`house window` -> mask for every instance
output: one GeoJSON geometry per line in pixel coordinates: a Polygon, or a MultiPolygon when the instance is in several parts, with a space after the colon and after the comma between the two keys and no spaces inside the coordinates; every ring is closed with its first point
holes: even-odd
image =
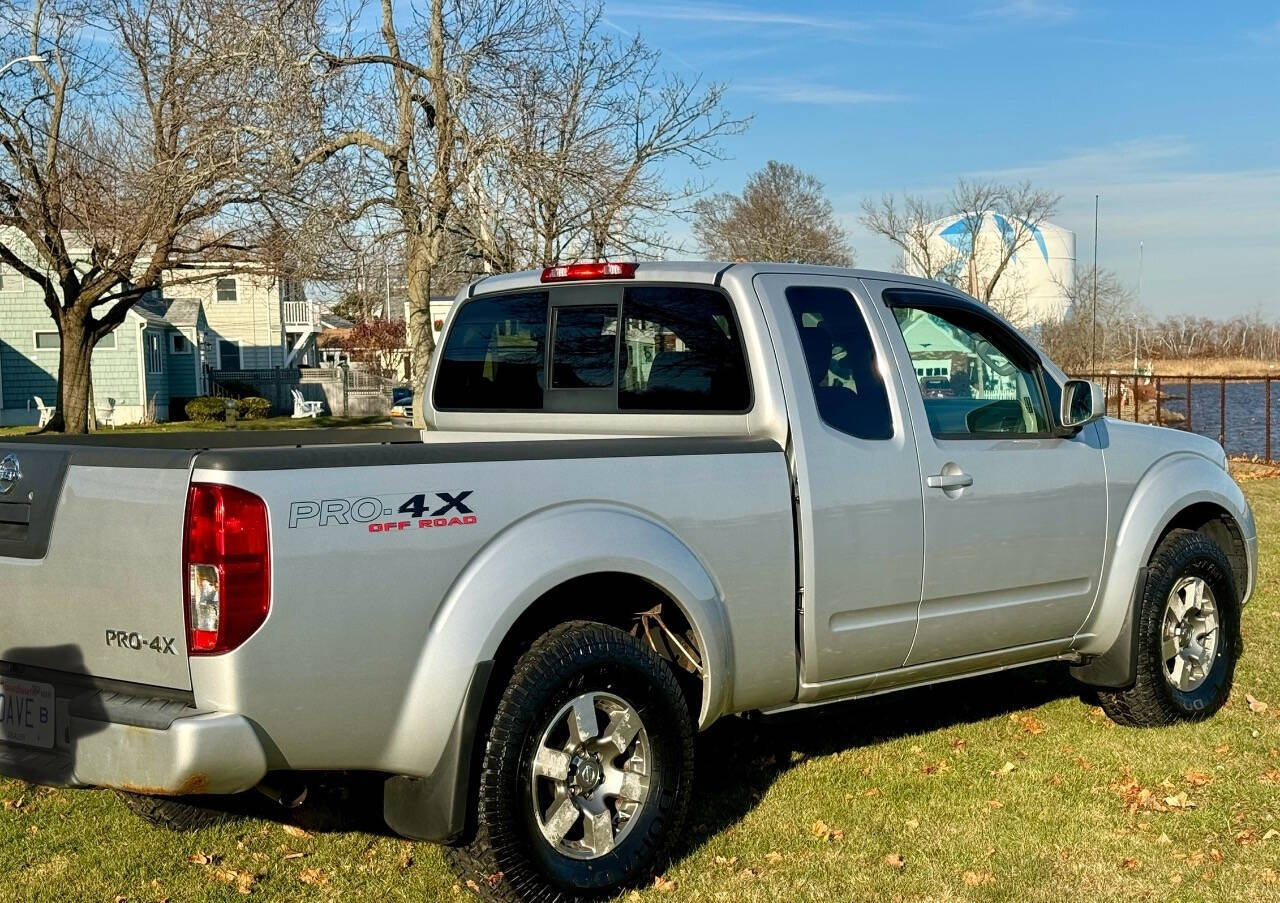
{"type": "Polygon", "coordinates": [[[216,302],[234,302],[238,301],[237,279],[233,278],[221,278],[216,281],[216,302]]]}
{"type": "Polygon", "coordinates": [[[163,346],[160,334],[148,330],[145,335],[146,369],[147,373],[158,374],[163,372],[163,346]]]}
{"type": "MultiPolygon", "coordinates": [[[[36,351],[60,351],[60,338],[57,331],[50,330],[48,331],[36,331],[34,341],[36,351]]],[[[95,350],[99,349],[112,350],[116,349],[116,334],[112,332],[102,337],[95,346],[95,350]]]]}
{"type": "Polygon", "coordinates": [[[220,369],[229,370],[239,370],[241,366],[240,347],[234,343],[226,340],[219,340],[218,347],[219,365],[220,369]]]}
{"type": "Polygon", "coordinates": [[[172,354],[189,354],[192,350],[192,345],[184,335],[180,333],[172,333],[170,336],[170,350],[172,354]]]}
{"type": "Polygon", "coordinates": [[[0,264],[0,292],[16,292],[21,290],[21,279],[15,272],[0,264]]]}

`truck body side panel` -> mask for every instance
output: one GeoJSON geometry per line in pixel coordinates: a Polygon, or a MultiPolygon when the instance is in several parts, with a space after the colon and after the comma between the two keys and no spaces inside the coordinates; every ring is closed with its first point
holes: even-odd
{"type": "Polygon", "coordinates": [[[789,481],[782,449],[760,440],[625,440],[548,440],[503,444],[430,443],[413,453],[425,461],[397,466],[347,466],[236,470],[235,454],[208,459],[220,469],[196,467],[195,479],[231,482],[265,498],[270,512],[274,574],[271,613],[259,632],[233,653],[191,660],[197,706],[245,714],[270,738],[275,768],[369,768],[414,775],[431,774],[477,662],[492,656],[508,628],[528,605],[566,579],[588,573],[627,572],[647,579],[686,608],[691,620],[723,635],[711,639],[714,695],[727,710],[783,703],[795,696],[794,591],[789,481]]]}

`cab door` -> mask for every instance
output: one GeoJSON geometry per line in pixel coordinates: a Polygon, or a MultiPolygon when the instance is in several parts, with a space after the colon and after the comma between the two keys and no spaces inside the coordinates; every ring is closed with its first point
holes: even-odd
{"type": "Polygon", "coordinates": [[[797,523],[802,701],[851,691],[881,672],[902,666],[915,635],[923,572],[924,530],[921,485],[911,421],[882,331],[857,278],[759,274],[755,279],[780,356],[790,426],[797,523]]]}
{"type": "Polygon", "coordinates": [[[1097,594],[1103,562],[1107,522],[1105,469],[1096,424],[1068,437],[1059,430],[1038,355],[1016,332],[977,304],[957,296],[889,283],[867,284],[882,301],[877,313],[883,318],[916,425],[925,518],[925,573],[917,634],[906,664],[915,665],[1014,649],[1008,660],[1046,657],[1065,649],[1085,620],[1097,594]]]}

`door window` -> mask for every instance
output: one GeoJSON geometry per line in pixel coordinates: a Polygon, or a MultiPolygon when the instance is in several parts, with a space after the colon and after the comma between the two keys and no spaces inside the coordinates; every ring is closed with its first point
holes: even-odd
{"type": "Polygon", "coordinates": [[[851,294],[841,288],[817,286],[790,286],[785,293],[798,330],[819,415],[829,426],[854,437],[871,440],[885,440],[893,437],[893,423],[886,390],[868,327],[851,294]]]}
{"type": "Polygon", "coordinates": [[[934,307],[926,295],[885,293],[911,357],[931,431],[936,438],[949,439],[998,436],[1027,437],[1047,435],[1051,428],[1036,362],[1004,334],[1004,329],[978,312],[944,302],[934,307]]]}

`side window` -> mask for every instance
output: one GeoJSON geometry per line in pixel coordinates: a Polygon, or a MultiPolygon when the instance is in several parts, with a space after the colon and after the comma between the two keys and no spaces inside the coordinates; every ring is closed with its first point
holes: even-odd
{"type": "Polygon", "coordinates": [[[481,298],[467,302],[459,311],[444,348],[436,379],[434,401],[440,409],[501,410],[542,410],[545,380],[543,370],[546,336],[547,292],[481,298]]]}
{"type": "Polygon", "coordinates": [[[994,435],[1021,436],[1043,435],[1051,429],[1036,366],[990,322],[976,312],[929,305],[926,298],[908,294],[897,298],[889,293],[894,315],[913,361],[931,430],[936,438],[963,438],[994,435]]]}
{"type": "Polygon", "coordinates": [[[688,287],[640,286],[626,288],[623,303],[623,330],[618,401],[621,411],[720,412],[743,412],[751,407],[751,390],[739,331],[728,299],[719,291],[688,287]]]}
{"type": "Polygon", "coordinates": [[[871,440],[883,440],[893,437],[893,424],[887,394],[867,325],[853,297],[844,289],[818,286],[791,286],[785,292],[798,331],[813,389],[819,415],[829,426],[854,437],[871,440]]]}

